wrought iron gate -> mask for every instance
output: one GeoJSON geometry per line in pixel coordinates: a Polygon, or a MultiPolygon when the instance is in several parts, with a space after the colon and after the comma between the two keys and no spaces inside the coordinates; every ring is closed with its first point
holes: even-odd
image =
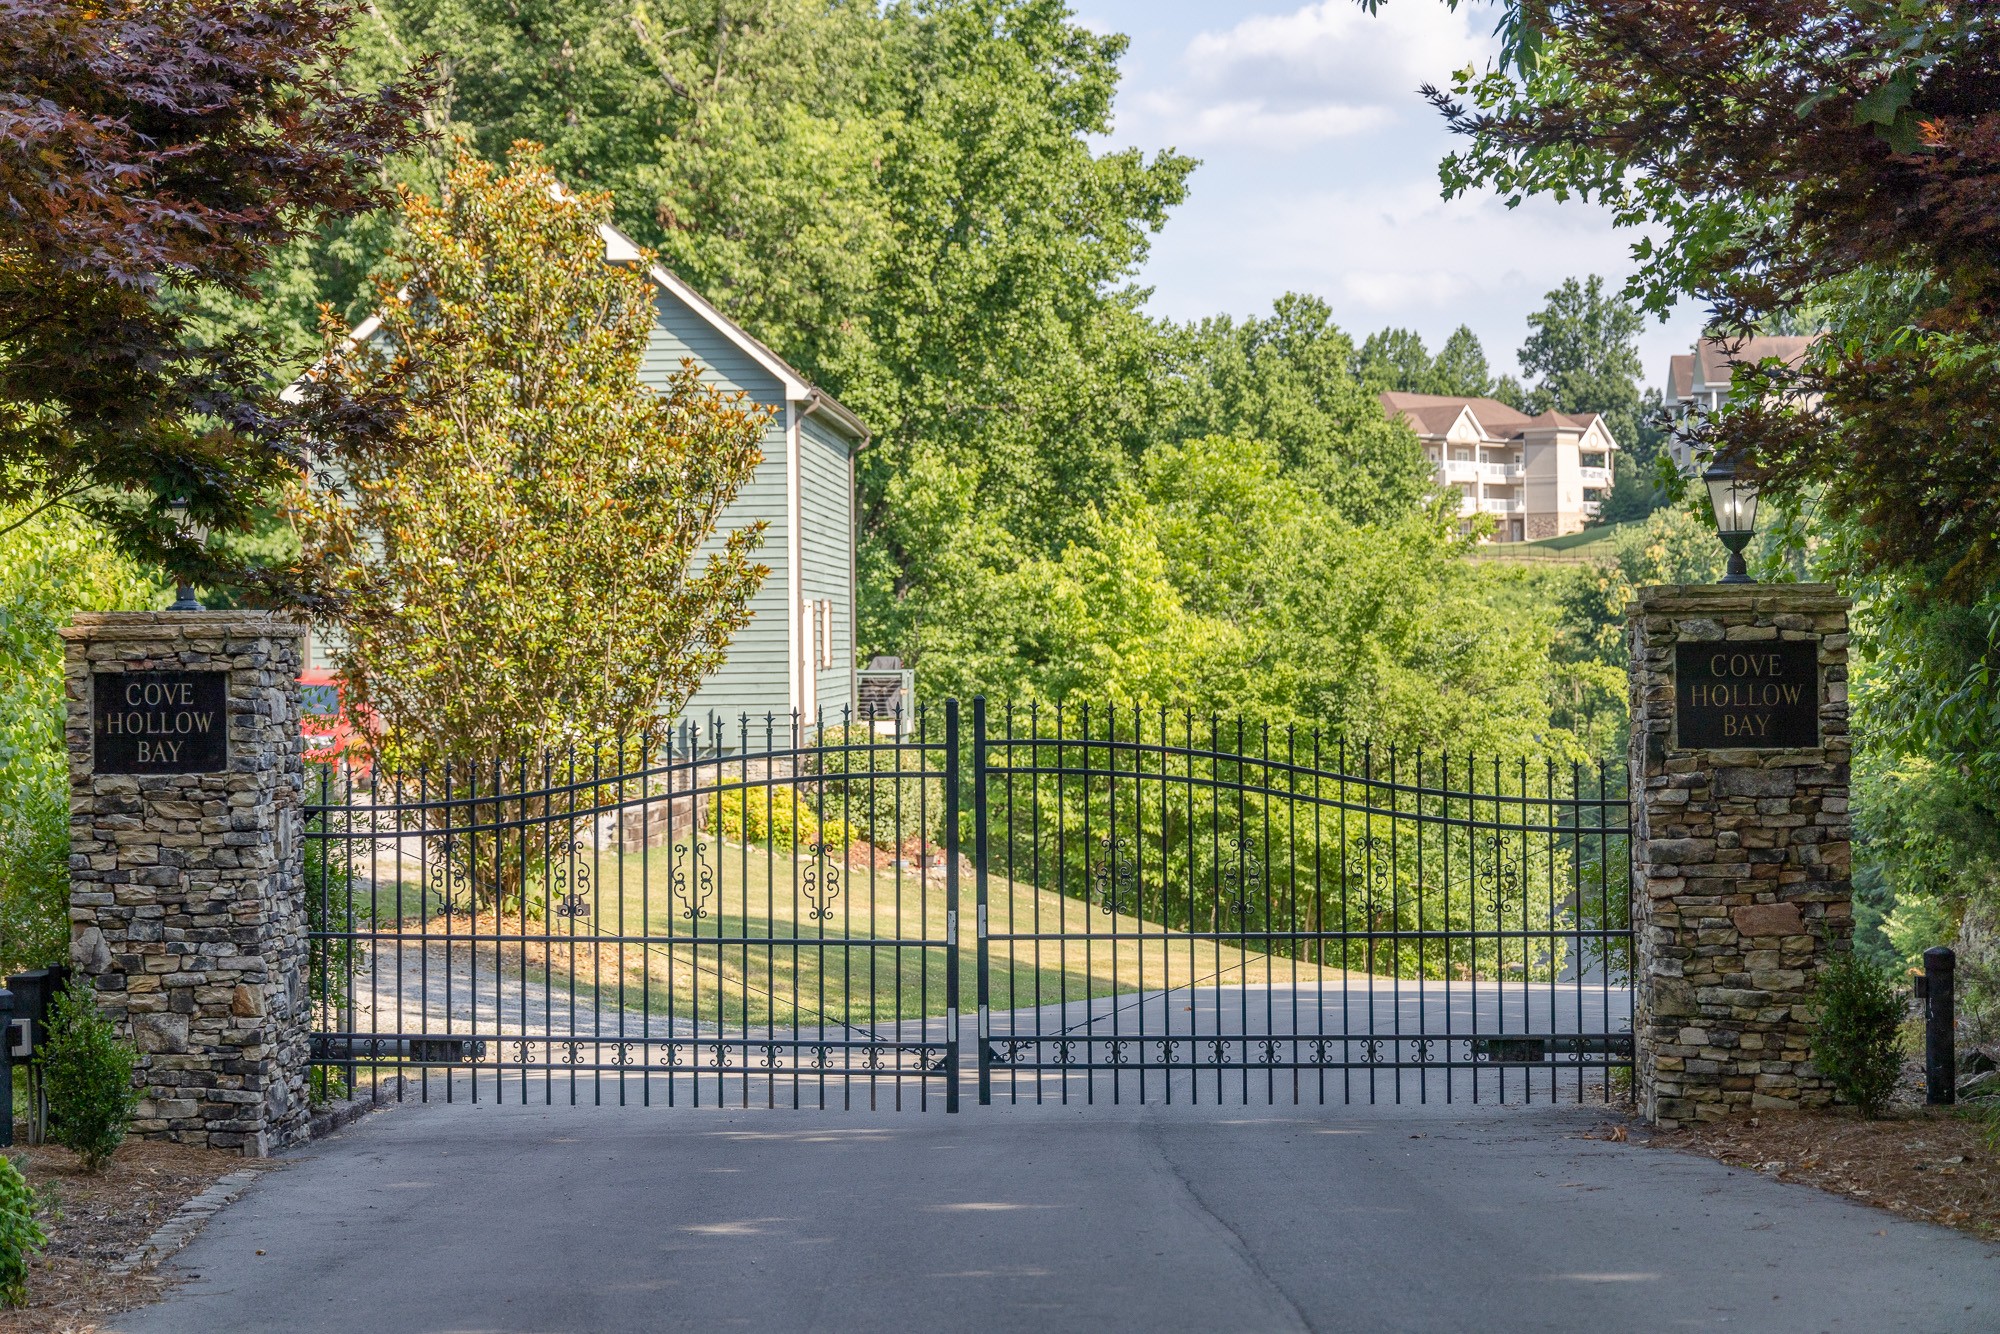
{"type": "Polygon", "coordinates": [[[980,1101],[1611,1098],[1631,1069],[1627,805],[1620,768],[1348,748],[1313,734],[1119,708],[988,710],[976,699],[963,745],[958,707],[814,728],[768,717],[585,758],[545,754],[407,773],[319,766],[305,814],[316,1067],[333,1082],[394,1070],[425,1096],[828,1107],[957,1105],[970,1038],[980,1101]],[[959,931],[960,895],[975,894],[973,930],[959,931]],[[961,1034],[960,1010],[977,1008],[977,1034],[961,1034]]]}

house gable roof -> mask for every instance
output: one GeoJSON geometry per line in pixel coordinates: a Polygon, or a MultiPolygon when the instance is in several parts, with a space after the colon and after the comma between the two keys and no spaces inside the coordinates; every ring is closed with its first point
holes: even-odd
{"type": "MultiPolygon", "coordinates": [[[[663,266],[654,263],[647,266],[647,274],[657,287],[664,289],[777,380],[787,401],[802,406],[804,414],[823,417],[859,448],[868,442],[871,434],[858,417],[832,397],[808,382],[803,375],[718,309],[689,284],[663,266]]],[[[633,265],[644,261],[644,253],[629,237],[608,224],[599,224],[598,232],[605,245],[606,262],[621,265],[633,265]]],[[[381,324],[379,315],[371,315],[347,334],[349,344],[359,344],[374,336],[381,324]]],[[[285,391],[286,401],[297,401],[301,390],[296,382],[285,391]]]]}
{"type": "Polygon", "coordinates": [[[1803,360],[1807,349],[1814,340],[1813,335],[1757,335],[1741,339],[1703,338],[1697,344],[1691,360],[1699,383],[1709,386],[1726,386],[1731,382],[1733,365],[1743,363],[1754,365],[1762,360],[1775,357],[1788,365],[1796,365],[1803,360]]]}
{"type": "Polygon", "coordinates": [[[1600,414],[1571,415],[1548,411],[1533,417],[1492,398],[1433,395],[1388,391],[1378,397],[1391,417],[1400,417],[1423,437],[1442,440],[1462,417],[1469,417],[1483,439],[1497,444],[1520,439],[1530,432],[1551,429],[1587,433],[1594,425],[1610,449],[1618,448],[1600,414]]]}

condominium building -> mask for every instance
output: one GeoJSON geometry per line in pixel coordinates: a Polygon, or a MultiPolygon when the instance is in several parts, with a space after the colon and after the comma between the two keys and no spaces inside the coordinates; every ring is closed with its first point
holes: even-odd
{"type": "MultiPolygon", "coordinates": [[[[1692,353],[1672,356],[1663,401],[1665,408],[1678,415],[1718,410],[1729,398],[1733,369],[1739,363],[1754,365],[1768,358],[1775,358],[1792,367],[1800,363],[1814,337],[1806,335],[1760,335],[1736,339],[1705,337],[1698,341],[1692,353]]],[[[1678,433],[1668,436],[1667,447],[1676,465],[1685,473],[1694,470],[1695,461],[1678,433]]]]}
{"type": "Polygon", "coordinates": [[[1421,441],[1441,487],[1458,491],[1462,527],[1469,530],[1477,514],[1490,514],[1496,519],[1495,541],[1529,541],[1574,533],[1595,517],[1612,484],[1612,458],[1618,447],[1599,413],[1572,416],[1550,411],[1532,417],[1494,399],[1386,392],[1380,396],[1386,412],[1410,425],[1421,441]]]}

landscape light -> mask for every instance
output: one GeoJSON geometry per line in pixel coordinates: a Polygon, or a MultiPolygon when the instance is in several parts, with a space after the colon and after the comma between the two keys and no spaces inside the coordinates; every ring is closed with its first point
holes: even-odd
{"type": "MultiPolygon", "coordinates": [[[[185,497],[176,497],[164,507],[173,521],[176,534],[199,543],[206,543],[208,532],[205,526],[189,518],[189,504],[185,497]]],[[[201,611],[205,609],[196,597],[192,586],[187,580],[185,574],[177,572],[177,598],[169,609],[175,611],[201,611]]]]}
{"type": "Polygon", "coordinates": [[[1719,582],[1727,584],[1753,582],[1748,574],[1743,552],[1754,535],[1758,495],[1755,483],[1748,479],[1738,477],[1732,464],[1716,463],[1702,474],[1711,499],[1720,540],[1730,554],[1726,572],[1719,582]]]}

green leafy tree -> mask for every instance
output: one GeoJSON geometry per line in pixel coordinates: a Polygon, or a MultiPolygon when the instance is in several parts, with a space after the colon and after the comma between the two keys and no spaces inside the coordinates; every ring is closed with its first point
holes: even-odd
{"type": "Polygon", "coordinates": [[[1467,397],[1487,397],[1493,392],[1494,384],[1483,348],[1478,338],[1468,326],[1460,325],[1448,337],[1433,360],[1431,381],[1435,387],[1432,392],[1467,397]]]}
{"type": "Polygon", "coordinates": [[[59,632],[76,611],[161,608],[170,595],[147,570],[119,552],[101,527],[61,505],[33,515],[0,509],[0,674],[0,975],[66,961],[69,936],[69,775],[65,725],[64,654],[59,632]]]}
{"type": "Polygon", "coordinates": [[[809,0],[652,0],[634,9],[549,0],[525,8],[492,0],[393,0],[380,8],[404,48],[452,50],[451,118],[489,157],[522,136],[547,143],[549,164],[574,185],[614,191],[620,223],[722,308],[861,415],[877,437],[862,459],[862,641],[917,660],[939,624],[986,600],[993,579],[1030,553],[1053,554],[1082,530],[1085,497],[1110,493],[1143,447],[1152,338],[1129,282],[1194,164],[1183,155],[1103,149],[1125,38],[1082,28],[1056,0],[955,0],[876,7],[809,0]]]}
{"type": "Polygon", "coordinates": [[[1157,440],[1184,441],[1210,436],[1251,438],[1274,446],[1283,469],[1319,494],[1339,516],[1356,523],[1394,522],[1416,511],[1429,495],[1434,475],[1413,433],[1403,423],[1389,420],[1376,396],[1380,387],[1361,382],[1352,372],[1353,344],[1334,324],[1327,304],[1315,296],[1288,294],[1278,299],[1270,316],[1237,322],[1224,316],[1168,331],[1154,400],[1157,440]]]}
{"type": "Polygon", "coordinates": [[[1422,393],[1435,393],[1432,359],[1420,335],[1412,330],[1401,328],[1386,328],[1368,336],[1353,356],[1353,371],[1355,378],[1382,390],[1422,393]]]}
{"type": "Polygon", "coordinates": [[[587,749],[642,732],[680,708],[749,618],[748,602],[767,570],[753,561],[762,525],[718,534],[719,515],[756,468],[765,412],[704,387],[690,366],[657,394],[637,378],[654,319],[652,284],[642,270],[606,264],[599,228],[609,200],[563,191],[533,146],[521,146],[507,175],[469,159],[454,169],[441,204],[405,194],[399,284],[383,281],[380,331],[365,347],[329,347],[329,373],[390,389],[407,407],[390,445],[356,450],[296,498],[306,552],[345,601],[339,662],[351,706],[380,720],[384,752],[401,763],[499,756],[559,742],[587,749]]]}
{"type": "Polygon", "coordinates": [[[63,0],[7,0],[0,8],[0,103],[10,108],[0,150],[0,398],[0,502],[28,515],[62,502],[87,512],[129,553],[212,574],[229,573],[294,597],[307,593],[284,570],[249,571],[177,535],[163,506],[181,496],[211,529],[245,528],[319,438],[380,428],[365,401],[297,405],[281,399],[270,344],[256,336],[209,342],[185,315],[192,293],[252,294],[276,254],[326,221],[365,213],[383,200],[382,162],[416,140],[415,110],[429,71],[363,91],[345,82],[350,6],[337,0],[193,0],[166,6],[135,0],[79,5],[63,0]]]}
{"type": "Polygon", "coordinates": [[[1617,294],[1606,290],[1601,278],[1593,274],[1581,283],[1572,277],[1547,294],[1545,307],[1527,317],[1531,332],[1517,355],[1523,371],[1538,378],[1529,395],[1535,410],[1553,410],[1567,414],[1603,413],[1614,438],[1623,448],[1638,439],[1641,369],[1635,338],[1643,327],[1642,316],[1617,294]]]}

